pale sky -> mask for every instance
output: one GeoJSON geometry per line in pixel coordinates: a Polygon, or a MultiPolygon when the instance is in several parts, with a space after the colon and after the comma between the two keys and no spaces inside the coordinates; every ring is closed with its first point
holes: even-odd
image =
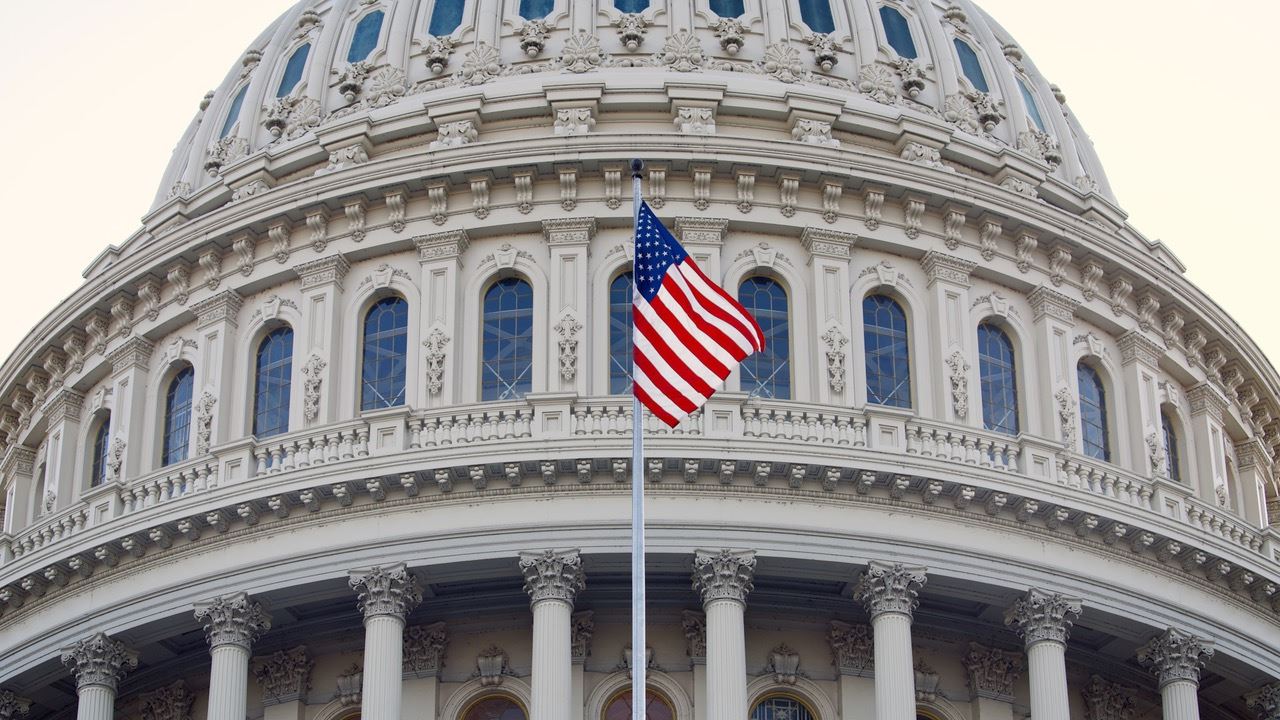
{"type": "MultiPolygon", "coordinates": [[[[1064,90],[1070,107],[1091,135],[1122,207],[1145,236],[1163,240],[1189,269],[1187,275],[1231,314],[1273,360],[1280,358],[1280,333],[1274,289],[1280,252],[1275,209],[1280,150],[1274,134],[1280,107],[1274,88],[1280,3],[1264,0],[1218,3],[1166,0],[984,0],[979,3],[1010,32],[1045,76],[1064,90]]],[[[6,138],[0,196],[5,252],[0,271],[0,357],[6,357],[33,325],[80,284],[82,270],[109,244],[125,241],[149,207],[171,152],[207,90],[214,88],[256,35],[292,2],[286,0],[60,0],[6,4],[0,41],[12,63],[0,88],[0,137],[6,138]]]]}

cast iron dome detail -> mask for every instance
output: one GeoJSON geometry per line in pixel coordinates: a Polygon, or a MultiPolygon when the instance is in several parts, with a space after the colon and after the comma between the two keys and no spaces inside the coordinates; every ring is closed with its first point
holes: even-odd
{"type": "Polygon", "coordinates": [[[391,565],[351,571],[348,585],[358,593],[358,608],[366,619],[378,616],[393,616],[402,619],[423,601],[422,590],[418,578],[408,570],[404,562],[391,565]]]}
{"type": "Polygon", "coordinates": [[[891,563],[880,561],[871,561],[854,588],[854,596],[865,608],[868,614],[873,618],[879,615],[893,613],[911,616],[918,604],[918,593],[927,581],[926,571],[924,567],[906,566],[900,563],[891,563]]]}
{"type": "Polygon", "coordinates": [[[195,620],[202,622],[210,646],[234,645],[248,650],[262,633],[270,629],[271,625],[270,616],[262,605],[249,597],[246,593],[242,592],[220,597],[208,602],[197,604],[195,608],[195,620]]]}
{"type": "Polygon", "coordinates": [[[745,604],[747,596],[754,588],[753,580],[756,563],[756,553],[752,551],[738,551],[726,549],[716,551],[700,550],[695,552],[693,563],[693,588],[700,596],[704,605],[719,600],[730,600],[745,604]]]}
{"type": "Polygon", "coordinates": [[[1158,679],[1161,686],[1181,681],[1199,684],[1201,669],[1214,654],[1213,642],[1176,629],[1170,628],[1144,645],[1138,652],[1138,658],[1158,679]]]}
{"type": "Polygon", "coordinates": [[[78,688],[97,685],[114,689],[122,678],[138,665],[137,653],[131,650],[121,642],[113,639],[102,633],[98,633],[62,651],[61,656],[62,663],[72,672],[78,688]]]}
{"type": "Polygon", "coordinates": [[[1026,595],[1018,599],[1005,615],[1005,623],[1021,635],[1028,646],[1044,641],[1066,643],[1069,636],[1071,626],[1082,610],[1082,604],[1080,600],[1032,587],[1026,595]]]}
{"type": "Polygon", "coordinates": [[[558,600],[572,605],[579,592],[584,588],[586,580],[579,551],[575,549],[559,551],[549,549],[539,552],[527,552],[520,555],[519,566],[524,578],[524,589],[533,604],[546,600],[558,600]]]}

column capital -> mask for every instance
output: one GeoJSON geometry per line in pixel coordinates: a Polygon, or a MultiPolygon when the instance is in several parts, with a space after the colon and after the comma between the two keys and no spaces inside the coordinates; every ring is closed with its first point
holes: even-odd
{"type": "Polygon", "coordinates": [[[1075,311],[1079,307],[1080,302],[1046,286],[1040,286],[1028,294],[1027,298],[1032,307],[1034,320],[1038,321],[1047,316],[1069,324],[1073,324],[1075,311]]]}
{"type": "Polygon", "coordinates": [[[928,277],[930,286],[939,281],[943,281],[966,288],[970,286],[970,276],[977,263],[930,249],[921,260],[921,265],[928,277]]]}
{"type": "Polygon", "coordinates": [[[1049,641],[1065,644],[1075,618],[1079,616],[1082,610],[1081,600],[1046,591],[1033,587],[1024,596],[1019,598],[1005,613],[1005,624],[1013,628],[1024,640],[1027,647],[1043,641],[1049,641]]]}
{"type": "Polygon", "coordinates": [[[366,620],[379,616],[393,616],[403,620],[407,614],[422,602],[422,591],[417,577],[407,570],[406,564],[398,563],[391,565],[349,571],[349,585],[358,595],[358,606],[366,620]]]}
{"type": "Polygon", "coordinates": [[[197,316],[197,329],[221,322],[229,323],[233,327],[237,325],[237,316],[243,305],[243,297],[234,290],[228,289],[213,295],[206,299],[192,305],[192,310],[197,316]]]}
{"type": "Polygon", "coordinates": [[[1105,680],[1096,674],[1091,676],[1089,683],[1082,692],[1088,712],[1088,716],[1096,720],[1128,720],[1135,715],[1136,710],[1133,698],[1137,695],[1137,691],[1105,680]]]}
{"type": "Polygon", "coordinates": [[[705,613],[683,609],[681,619],[682,630],[686,640],[686,651],[688,656],[693,664],[705,664],[707,653],[707,638],[705,613]]]}
{"type": "Polygon", "coordinates": [[[1121,361],[1123,366],[1138,362],[1152,368],[1158,367],[1159,358],[1164,355],[1165,350],[1162,346],[1148,338],[1140,330],[1132,330],[1119,337],[1118,342],[1121,353],[1121,361]]]}
{"type": "Polygon", "coordinates": [[[874,635],[870,626],[859,624],[851,624],[833,620],[829,624],[828,639],[838,672],[843,675],[852,675],[866,677],[874,675],[874,635]]]}
{"type": "Polygon", "coordinates": [[[172,684],[139,696],[140,716],[146,720],[186,720],[190,718],[190,710],[196,696],[187,689],[184,681],[178,680],[172,684]]]}
{"type": "Polygon", "coordinates": [[[693,566],[693,589],[700,594],[704,605],[716,600],[732,600],[744,604],[748,594],[753,590],[753,580],[757,554],[753,550],[737,551],[726,549],[716,551],[702,550],[695,551],[693,566]]]}
{"type": "Polygon", "coordinates": [[[20,717],[24,717],[28,714],[31,703],[29,699],[23,698],[8,690],[0,690],[0,720],[16,720],[20,717]]]}
{"type": "Polygon", "coordinates": [[[1280,720],[1280,683],[1272,683],[1244,696],[1248,709],[1256,714],[1259,720],[1280,720]]]}
{"type": "Polygon", "coordinates": [[[1024,668],[1024,659],[1022,654],[987,647],[975,642],[971,642],[963,663],[969,677],[969,684],[972,695],[978,697],[1010,702],[1014,696],[1014,687],[1024,668]]]}
{"type": "Polygon", "coordinates": [[[304,290],[331,283],[341,289],[343,280],[350,269],[350,264],[342,254],[336,254],[296,265],[292,268],[300,279],[304,290]]]}
{"type": "Polygon", "coordinates": [[[863,604],[872,619],[882,614],[891,613],[906,614],[909,618],[918,604],[917,596],[919,590],[927,581],[926,568],[909,566],[881,561],[871,561],[859,580],[854,590],[855,598],[863,604]]]}
{"type": "Polygon", "coordinates": [[[550,245],[588,245],[595,235],[597,227],[595,218],[587,217],[577,217],[573,218],[560,218],[546,219],[542,221],[542,227],[545,240],[550,245]]]}
{"type": "Polygon", "coordinates": [[[121,642],[113,639],[101,632],[62,650],[61,657],[63,664],[69,668],[75,678],[78,692],[85,687],[97,685],[109,688],[113,693],[116,689],[118,682],[128,671],[136,668],[138,664],[137,653],[129,649],[121,642]]]}
{"type": "Polygon", "coordinates": [[[288,650],[284,650],[257,659],[253,669],[254,676],[263,689],[263,704],[269,706],[305,699],[306,693],[311,688],[310,676],[314,663],[309,657],[305,646],[298,646],[288,650]]]}
{"type": "Polygon", "coordinates": [[[806,227],[801,234],[801,245],[812,255],[846,262],[851,258],[852,250],[858,239],[856,234],[832,230],[826,228],[806,227]]]}
{"type": "Polygon", "coordinates": [[[1161,688],[1170,683],[1181,681],[1188,681],[1198,686],[1199,682],[1200,669],[1214,653],[1213,642],[1170,627],[1138,650],[1137,657],[1142,664],[1150,666],[1150,670],[1157,676],[1161,688]]]}
{"type": "Polygon", "coordinates": [[[677,217],[674,223],[676,234],[682,244],[697,244],[718,246],[722,244],[730,221],[721,218],[677,217]]]}
{"type": "Polygon", "coordinates": [[[226,645],[233,645],[248,650],[260,635],[271,628],[271,619],[262,604],[250,598],[247,593],[240,592],[195,604],[195,619],[204,623],[204,629],[211,649],[226,645]]]}
{"type": "Polygon", "coordinates": [[[465,230],[459,229],[414,237],[413,241],[418,251],[420,263],[443,259],[458,258],[469,246],[469,238],[465,230]]]}
{"type": "Polygon", "coordinates": [[[429,625],[409,627],[405,630],[403,638],[403,671],[412,673],[417,677],[433,677],[438,675],[443,666],[444,657],[449,641],[448,629],[444,622],[437,622],[429,625]]]}
{"type": "Polygon", "coordinates": [[[113,375],[121,373],[135,368],[144,372],[149,369],[149,363],[155,348],[154,343],[142,337],[136,335],[126,340],[108,354],[107,359],[113,375]]]}
{"type": "Polygon", "coordinates": [[[586,585],[579,550],[573,549],[562,551],[549,550],[520,552],[519,567],[525,579],[524,588],[531,598],[531,605],[546,600],[559,600],[572,605],[577,595],[586,585]]]}

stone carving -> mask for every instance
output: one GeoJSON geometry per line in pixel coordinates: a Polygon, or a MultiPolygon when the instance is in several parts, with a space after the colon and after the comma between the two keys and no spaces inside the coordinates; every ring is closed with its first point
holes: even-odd
{"type": "Polygon", "coordinates": [[[681,29],[669,35],[662,48],[654,57],[654,64],[663,65],[676,72],[690,72],[700,70],[706,62],[706,56],[695,35],[687,29],[681,29]]]}
{"type": "Polygon", "coordinates": [[[900,152],[901,159],[911,163],[953,173],[954,169],[942,163],[940,151],[936,148],[930,147],[917,142],[908,142],[900,152]]]}
{"type": "Polygon", "coordinates": [[[718,551],[699,550],[695,552],[693,567],[693,588],[701,597],[704,605],[719,600],[731,600],[743,603],[753,588],[753,579],[756,560],[754,551],[737,551],[723,549],[718,551]]]}
{"type": "Polygon", "coordinates": [[[583,662],[591,653],[591,644],[594,633],[593,610],[574,613],[571,618],[571,655],[574,662],[583,662]]]}
{"type": "MultiPolygon", "coordinates": [[[[1280,716],[1280,683],[1273,683],[1245,696],[1248,709],[1256,714],[1259,720],[1277,720],[1280,716]]],[[[3,706],[2,695],[0,696],[0,706],[3,706]]]]}
{"type": "Polygon", "coordinates": [[[424,50],[426,64],[433,75],[439,75],[444,72],[455,49],[456,42],[454,38],[450,36],[436,37],[432,36],[429,40],[424,50]]]}
{"type": "Polygon", "coordinates": [[[1131,282],[1122,277],[1117,279],[1111,284],[1110,291],[1112,313],[1117,316],[1124,314],[1126,302],[1132,291],[1133,287],[1131,282]]]}
{"type": "Polygon", "coordinates": [[[825,72],[830,72],[838,62],[838,48],[839,44],[834,34],[813,33],[808,35],[804,39],[809,45],[814,55],[815,63],[825,72]]]}
{"type": "Polygon", "coordinates": [[[578,358],[578,333],[582,330],[583,326],[572,314],[566,313],[552,329],[558,334],[560,376],[564,381],[571,382],[576,378],[578,358]]]}
{"type": "Polygon", "coordinates": [[[807,75],[799,51],[784,41],[768,45],[765,49],[764,59],[756,67],[757,71],[770,76],[781,82],[790,84],[802,81],[807,75]]]}
{"type": "Polygon", "coordinates": [[[211,436],[214,407],[217,403],[217,397],[212,393],[206,390],[195,403],[196,441],[196,455],[203,455],[208,452],[211,444],[211,436]]]}
{"type": "Polygon", "coordinates": [[[848,340],[837,326],[832,325],[821,337],[826,347],[826,355],[829,386],[834,393],[844,392],[846,379],[845,366],[846,355],[844,348],[848,344],[848,340]]]}
{"type": "Polygon", "coordinates": [[[840,147],[840,141],[832,137],[832,123],[825,121],[798,117],[792,129],[792,140],[808,144],[832,147],[840,147]]]}
{"type": "Polygon", "coordinates": [[[208,150],[204,166],[205,171],[212,177],[217,177],[223,167],[249,155],[249,145],[247,140],[233,134],[220,139],[208,150]]]}
{"type": "Polygon", "coordinates": [[[25,717],[29,713],[31,702],[29,699],[20,697],[11,691],[7,690],[0,690],[0,720],[16,720],[20,717],[25,717]]]}
{"type": "Polygon", "coordinates": [[[304,377],[304,417],[307,422],[313,422],[319,415],[321,399],[321,394],[324,372],[327,367],[327,362],[317,355],[312,355],[302,369],[304,377]]]}
{"type": "Polygon", "coordinates": [[[1016,262],[1019,272],[1026,274],[1032,269],[1033,254],[1038,244],[1038,240],[1036,236],[1025,232],[1019,236],[1016,246],[1016,262]]]}
{"type": "Polygon", "coordinates": [[[899,563],[890,563],[882,561],[871,561],[859,580],[854,592],[855,599],[863,604],[872,619],[881,614],[892,613],[911,615],[918,604],[917,596],[919,590],[927,581],[925,568],[905,566],[899,563]]]}
{"type": "Polygon", "coordinates": [[[71,672],[75,678],[77,689],[99,684],[115,691],[119,680],[129,671],[138,666],[137,653],[129,649],[122,643],[112,639],[102,632],[82,640],[61,652],[61,661],[71,672]]]}
{"type": "Polygon", "coordinates": [[[1000,186],[1015,193],[1031,199],[1039,199],[1038,191],[1035,186],[1021,179],[1010,176],[1001,181],[1000,186]]]}
{"type": "Polygon", "coordinates": [[[963,419],[967,417],[968,405],[968,374],[970,367],[960,350],[956,350],[945,361],[949,369],[949,375],[953,407],[956,417],[963,419]]]}
{"type": "Polygon", "coordinates": [[[261,604],[251,599],[246,593],[241,592],[216,598],[210,601],[195,604],[195,619],[203,623],[209,645],[214,648],[224,645],[234,645],[248,650],[256,639],[271,627],[270,617],[261,604]]]}
{"type": "Polygon", "coordinates": [[[263,658],[259,658],[254,667],[254,676],[263,689],[263,705],[272,705],[303,700],[311,687],[311,672],[315,663],[309,659],[305,646],[298,646],[288,650],[282,650],[263,658]]]}
{"type": "Polygon", "coordinates": [[[916,661],[913,668],[916,702],[936,702],[938,687],[941,678],[938,673],[922,659],[916,661]]]}
{"type": "Polygon", "coordinates": [[[890,69],[879,63],[871,63],[860,67],[858,75],[857,86],[859,90],[877,102],[892,105],[897,103],[898,97],[897,79],[890,69]]]}
{"type": "Polygon", "coordinates": [[[730,55],[737,55],[745,42],[744,38],[747,31],[742,21],[736,18],[720,18],[710,26],[715,32],[716,36],[725,52],[730,55]]]}
{"type": "Polygon", "coordinates": [[[449,641],[447,626],[443,621],[428,625],[410,627],[405,630],[403,640],[403,660],[404,670],[415,673],[418,677],[426,677],[438,675],[443,668],[445,655],[449,641]]]}
{"type": "Polygon", "coordinates": [[[853,625],[838,621],[831,621],[827,635],[835,666],[841,674],[869,675],[874,670],[873,633],[868,625],[853,625]]]}
{"type": "Polygon", "coordinates": [[[1070,450],[1074,448],[1076,436],[1076,405],[1075,400],[1068,388],[1063,387],[1056,392],[1054,397],[1057,402],[1061,436],[1062,440],[1070,450]]]}
{"type": "Polygon", "coordinates": [[[1158,433],[1153,431],[1148,433],[1145,439],[1147,450],[1150,472],[1154,475],[1162,475],[1166,474],[1166,461],[1163,443],[1158,433]]]}
{"type": "Polygon", "coordinates": [[[478,42],[472,50],[467,53],[459,73],[459,80],[462,84],[475,86],[486,83],[504,74],[505,69],[501,63],[500,55],[497,49],[483,42],[478,42]]]}
{"type": "Polygon", "coordinates": [[[801,660],[800,653],[784,643],[772,649],[769,654],[769,659],[764,669],[764,673],[773,674],[775,682],[779,684],[795,685],[800,675],[799,667],[801,660]]]}
{"type": "Polygon", "coordinates": [[[422,601],[422,591],[418,579],[409,571],[403,562],[391,565],[351,571],[349,578],[349,586],[358,593],[358,607],[366,619],[377,616],[393,616],[402,619],[422,601]]]}
{"type": "Polygon", "coordinates": [[[111,442],[107,458],[108,480],[113,481],[119,479],[123,460],[123,456],[126,448],[126,442],[118,437],[114,437],[111,442]]]}
{"type": "Polygon", "coordinates": [[[439,126],[437,139],[431,142],[427,148],[431,151],[465,145],[475,142],[478,137],[478,132],[472,120],[463,120],[452,122],[448,122],[439,126]]]}
{"type": "Polygon", "coordinates": [[[356,144],[330,152],[327,164],[316,171],[315,175],[323,175],[336,172],[369,162],[369,155],[363,144],[356,144]]]}
{"type": "Polygon", "coordinates": [[[520,554],[519,567],[525,579],[524,588],[531,598],[531,604],[546,600],[556,600],[566,602],[572,605],[577,595],[585,586],[585,576],[582,569],[582,562],[578,550],[557,551],[549,549],[539,552],[524,552],[520,554]]]}
{"type": "Polygon", "coordinates": [[[1073,621],[1081,613],[1082,605],[1080,600],[1033,588],[1011,606],[1005,613],[1005,624],[1012,628],[1022,636],[1027,646],[1044,641],[1049,641],[1065,644],[1073,621]]]}
{"type": "Polygon", "coordinates": [[[190,720],[192,707],[195,696],[187,691],[184,681],[178,680],[172,684],[152,692],[146,693],[139,696],[139,710],[142,720],[190,720]]]}
{"type": "Polygon", "coordinates": [[[605,64],[607,57],[600,45],[599,39],[595,36],[584,31],[580,31],[565,40],[559,60],[559,65],[565,72],[576,73],[585,73],[596,69],[605,64]]]}
{"type": "Polygon", "coordinates": [[[275,139],[292,140],[299,138],[320,125],[324,117],[320,103],[312,97],[290,95],[275,100],[271,105],[263,108],[265,116],[262,124],[275,139]]]}
{"type": "Polygon", "coordinates": [[[339,93],[343,96],[348,106],[355,103],[358,95],[362,92],[365,80],[373,67],[370,63],[362,61],[348,64],[342,69],[332,68],[331,73],[337,76],[337,85],[339,93]]]}
{"type": "Polygon", "coordinates": [[[1037,131],[1025,131],[1018,134],[1018,149],[1027,154],[1048,164],[1051,170],[1056,169],[1063,159],[1058,142],[1051,136],[1046,133],[1037,131]]]}
{"type": "Polygon", "coordinates": [[[337,677],[336,699],[342,707],[352,707],[360,705],[362,701],[363,672],[361,666],[353,664],[337,677]]]}
{"type": "Polygon", "coordinates": [[[505,676],[511,672],[508,665],[508,657],[504,650],[496,645],[491,645],[477,656],[476,662],[477,670],[474,676],[478,677],[480,685],[492,687],[501,685],[505,676]]]}
{"type": "MultiPolygon", "coordinates": [[[[626,670],[628,677],[632,677],[631,672],[633,668],[634,656],[632,643],[628,643],[623,649],[621,659],[619,663],[616,667],[617,670],[626,670]]],[[[654,649],[650,646],[646,646],[645,651],[645,666],[647,669],[660,670],[655,661],[654,649]]]]}
{"type": "Polygon", "coordinates": [[[1161,687],[1172,682],[1186,681],[1198,685],[1200,669],[1214,653],[1213,642],[1170,627],[1162,634],[1154,638],[1138,650],[1137,656],[1140,663],[1147,666],[1157,678],[1161,687]]]}
{"type": "Polygon", "coordinates": [[[550,30],[545,20],[538,19],[525,21],[518,31],[520,38],[520,47],[530,58],[535,57],[541,53],[545,47],[550,30]]]}
{"type": "Polygon", "coordinates": [[[560,109],[556,111],[556,118],[554,124],[554,135],[559,136],[575,136],[587,134],[596,122],[589,107],[560,109]]]}
{"type": "Polygon", "coordinates": [[[450,342],[450,338],[439,328],[435,328],[429,334],[427,339],[422,342],[427,349],[425,358],[427,387],[429,394],[436,395],[440,393],[443,387],[443,378],[446,355],[444,351],[445,346],[450,342]]]}
{"type": "Polygon", "coordinates": [[[706,630],[705,615],[700,612],[685,609],[682,613],[681,625],[686,641],[686,651],[691,660],[698,661],[706,660],[706,630]]]}
{"type": "Polygon", "coordinates": [[[1009,702],[1013,700],[1014,686],[1024,667],[1023,654],[989,648],[972,641],[963,662],[967,672],[970,690],[975,697],[988,698],[1009,702]]]}
{"type": "Polygon", "coordinates": [[[676,108],[676,115],[674,119],[674,124],[678,131],[687,135],[714,135],[716,130],[714,112],[711,108],[682,106],[676,108]]]}
{"type": "Polygon", "coordinates": [[[902,82],[902,88],[909,98],[914,99],[924,90],[926,77],[923,69],[915,59],[899,57],[891,62],[898,72],[902,82]]]}
{"type": "MultiPolygon", "coordinates": [[[[186,263],[179,262],[169,268],[166,275],[168,281],[174,288],[174,300],[180,305],[185,305],[190,297],[190,273],[186,263]]],[[[92,344],[96,352],[102,352],[96,339],[95,324],[96,318],[92,318],[87,329],[92,340],[92,344]]]]}
{"type": "Polygon", "coordinates": [[[1133,720],[1136,714],[1134,699],[1137,690],[1128,688],[1107,681],[1095,674],[1091,676],[1089,683],[1081,693],[1085,702],[1087,720],[1133,720]]]}
{"type": "Polygon", "coordinates": [[[628,51],[635,52],[643,42],[647,32],[648,24],[647,20],[639,13],[623,13],[611,23],[618,28],[618,35],[621,42],[628,51]]]}

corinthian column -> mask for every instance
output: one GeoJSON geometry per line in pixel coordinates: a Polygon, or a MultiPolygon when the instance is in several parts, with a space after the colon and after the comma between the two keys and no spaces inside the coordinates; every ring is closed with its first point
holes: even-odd
{"type": "Polygon", "coordinates": [[[524,552],[520,554],[519,567],[525,579],[524,589],[530,595],[533,625],[531,696],[530,720],[562,720],[570,715],[567,709],[572,695],[572,614],[576,595],[586,586],[579,550],[556,551],[551,549],[538,552],[524,552]]]}
{"type": "Polygon", "coordinates": [[[864,606],[871,619],[873,631],[876,719],[881,720],[915,720],[915,696],[911,633],[913,610],[918,605],[917,594],[926,581],[926,568],[906,566],[879,561],[871,561],[855,589],[855,596],[864,606]]]}
{"type": "Polygon", "coordinates": [[[270,627],[270,618],[260,603],[251,600],[246,593],[240,592],[195,605],[195,619],[203,622],[211,652],[210,685],[207,720],[241,720],[247,715],[247,684],[252,643],[270,627]]]}
{"type": "Polygon", "coordinates": [[[740,720],[747,716],[745,639],[744,620],[746,598],[753,588],[753,579],[756,560],[754,551],[735,551],[724,549],[717,551],[698,550],[694,553],[693,588],[702,597],[706,626],[706,696],[708,705],[706,720],[740,720]]]}
{"type": "Polygon", "coordinates": [[[1163,720],[1199,720],[1198,689],[1200,668],[1214,653],[1212,642],[1169,627],[1162,635],[1153,639],[1138,651],[1138,659],[1157,676],[1161,695],[1163,720]]]}
{"type": "Polygon", "coordinates": [[[403,633],[406,615],[422,602],[422,591],[417,579],[402,562],[393,565],[350,571],[349,586],[358,593],[358,606],[364,616],[365,638],[361,709],[363,720],[400,720],[402,700],[403,633]]]}
{"type": "Polygon", "coordinates": [[[1275,683],[1264,687],[1245,696],[1248,709],[1256,714],[1258,720],[1280,720],[1280,683],[1275,683]]]}
{"type": "Polygon", "coordinates": [[[126,648],[124,644],[110,638],[101,632],[62,651],[61,660],[72,672],[75,677],[78,697],[77,720],[112,720],[118,681],[123,678],[126,672],[137,667],[137,653],[126,648]]]}
{"type": "Polygon", "coordinates": [[[1070,720],[1065,659],[1066,642],[1071,625],[1082,609],[1080,600],[1034,588],[1019,600],[1005,613],[1005,622],[1023,637],[1027,653],[1032,715],[1037,720],[1070,720]]]}

